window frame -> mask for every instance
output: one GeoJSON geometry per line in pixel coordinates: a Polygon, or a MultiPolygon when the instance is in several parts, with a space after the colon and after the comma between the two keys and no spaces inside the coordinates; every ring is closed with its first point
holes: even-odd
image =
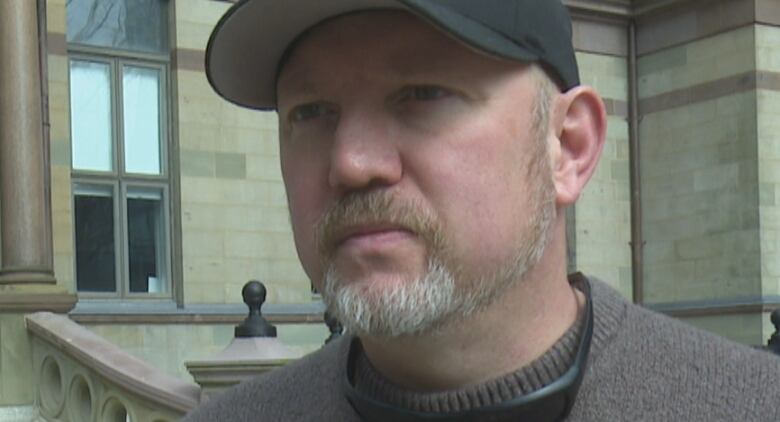
{"type": "MultiPolygon", "coordinates": [[[[175,300],[177,289],[174,279],[174,246],[172,204],[173,196],[171,192],[174,181],[170,152],[173,147],[172,103],[169,99],[173,88],[171,69],[170,54],[157,54],[91,46],[75,43],[68,43],[68,59],[69,79],[72,60],[109,64],[110,80],[112,171],[81,170],[73,167],[72,152],[75,140],[71,139],[71,208],[75,210],[76,185],[111,186],[113,197],[115,288],[113,292],[79,291],[76,252],[75,211],[71,217],[74,229],[73,244],[73,278],[76,292],[80,298],[94,299],[149,300],[175,300]],[[160,76],[158,97],[159,117],[159,174],[130,173],[126,171],[124,128],[123,77],[125,66],[158,70],[160,76]],[[128,188],[159,189],[161,193],[162,211],[162,227],[157,236],[161,246],[157,257],[160,262],[159,272],[164,275],[163,291],[156,293],[130,291],[129,265],[128,200],[128,188]]],[[[69,106],[69,122],[73,114],[69,106]]],[[[69,96],[71,86],[68,82],[69,96]]]]}

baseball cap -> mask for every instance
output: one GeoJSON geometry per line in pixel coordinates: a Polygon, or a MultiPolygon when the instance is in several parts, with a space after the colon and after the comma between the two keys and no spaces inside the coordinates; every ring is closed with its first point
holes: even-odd
{"type": "Polygon", "coordinates": [[[255,0],[241,0],[232,6],[221,18],[211,34],[206,51],[205,63],[207,78],[216,92],[229,101],[244,107],[262,110],[274,110],[276,106],[276,80],[279,66],[289,47],[308,29],[324,21],[344,14],[362,11],[388,9],[405,10],[420,17],[434,26],[480,52],[505,59],[540,63],[564,91],[580,84],[579,75],[572,42],[572,32],[569,14],[560,0],[255,0]]]}

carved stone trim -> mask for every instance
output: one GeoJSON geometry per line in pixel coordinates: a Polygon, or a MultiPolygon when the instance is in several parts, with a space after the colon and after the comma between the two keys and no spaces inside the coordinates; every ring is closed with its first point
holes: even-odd
{"type": "Polygon", "coordinates": [[[174,67],[178,70],[186,70],[200,72],[205,72],[205,51],[199,49],[177,48],[171,53],[175,63],[174,67]]]}
{"type": "Polygon", "coordinates": [[[573,17],[582,17],[601,18],[621,20],[627,20],[633,15],[633,9],[630,0],[563,0],[563,2],[568,8],[573,17]]]}
{"type": "MultiPolygon", "coordinates": [[[[71,320],[85,324],[238,324],[247,317],[247,307],[242,304],[190,304],[183,308],[178,307],[172,302],[143,302],[121,301],[81,300],[73,311],[68,315],[71,320]]],[[[320,300],[306,303],[288,304],[271,303],[263,306],[262,314],[270,323],[293,324],[323,324],[322,316],[326,306],[320,300]]]]}
{"type": "MultiPolygon", "coordinates": [[[[57,351],[56,355],[67,357],[121,390],[127,391],[160,409],[169,409],[183,414],[193,409],[198,404],[200,391],[197,385],[164,374],[140,360],[128,354],[115,345],[110,343],[65,317],[46,312],[39,312],[25,317],[27,328],[36,341],[41,341],[57,351]]],[[[126,407],[125,403],[119,403],[126,407]]]]}
{"type": "Polygon", "coordinates": [[[729,298],[706,300],[674,301],[667,302],[649,303],[643,305],[649,309],[675,317],[688,317],[711,316],[762,313],[770,312],[776,309],[780,308],[780,296],[774,295],[768,296],[757,296],[729,299],[729,298]]]}
{"type": "MultiPolygon", "coordinates": [[[[229,324],[234,325],[242,322],[246,317],[246,313],[238,314],[156,314],[152,313],[122,314],[79,314],[70,314],[71,319],[80,324],[202,324],[206,325],[213,324],[229,324]]],[[[321,313],[307,314],[274,314],[264,313],[263,315],[268,322],[274,324],[323,324],[323,318],[321,313]]]]}
{"type": "Polygon", "coordinates": [[[27,268],[25,269],[4,269],[0,270],[0,285],[5,284],[56,284],[56,279],[51,269],[41,268],[27,268]]]}
{"type": "Polygon", "coordinates": [[[762,71],[751,71],[708,82],[642,99],[639,106],[640,115],[646,115],[679,107],[758,89],[763,90],[780,91],[780,72],[762,71]]]}
{"type": "Polygon", "coordinates": [[[19,293],[2,293],[0,297],[0,313],[27,313],[45,311],[64,314],[73,309],[77,301],[77,295],[67,293],[45,294],[19,293]]]}
{"type": "Polygon", "coordinates": [[[678,7],[687,3],[689,3],[696,0],[633,0],[632,15],[635,17],[641,17],[664,11],[674,7],[678,7]]]}
{"type": "Polygon", "coordinates": [[[754,0],[679,0],[665,3],[635,17],[637,24],[637,52],[639,56],[702,39],[756,23],[756,17],[754,0]]]}
{"type": "Polygon", "coordinates": [[[574,16],[572,24],[573,36],[573,44],[576,51],[624,57],[628,55],[627,21],[616,22],[602,21],[574,16]]]}
{"type": "Polygon", "coordinates": [[[668,309],[660,308],[650,305],[648,307],[657,311],[676,318],[697,317],[716,316],[769,313],[780,307],[780,303],[763,303],[725,304],[718,304],[686,307],[684,306],[668,309]]]}
{"type": "Polygon", "coordinates": [[[778,26],[780,26],[780,3],[776,0],[756,0],[755,6],[756,20],[762,23],[778,26]]]}

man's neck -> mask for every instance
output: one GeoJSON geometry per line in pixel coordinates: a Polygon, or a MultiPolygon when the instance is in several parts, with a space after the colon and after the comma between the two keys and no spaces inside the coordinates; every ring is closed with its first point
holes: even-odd
{"type": "Polygon", "coordinates": [[[584,296],[569,284],[563,267],[558,271],[551,270],[544,258],[527,275],[527,279],[516,283],[496,302],[484,310],[431,334],[388,339],[364,337],[361,341],[367,357],[377,370],[395,384],[415,391],[442,391],[487,381],[521,368],[545,353],[574,323],[585,300],[584,296]],[[549,275],[542,279],[541,274],[549,275]]]}

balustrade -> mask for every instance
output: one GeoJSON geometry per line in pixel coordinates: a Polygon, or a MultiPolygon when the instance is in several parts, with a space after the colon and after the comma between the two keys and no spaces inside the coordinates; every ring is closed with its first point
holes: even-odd
{"type": "Polygon", "coordinates": [[[200,389],[197,385],[165,374],[127,353],[64,316],[43,312],[26,316],[27,328],[31,335],[34,371],[37,389],[35,401],[41,417],[47,421],[78,422],[129,422],[174,422],[198,404],[200,389]]]}

